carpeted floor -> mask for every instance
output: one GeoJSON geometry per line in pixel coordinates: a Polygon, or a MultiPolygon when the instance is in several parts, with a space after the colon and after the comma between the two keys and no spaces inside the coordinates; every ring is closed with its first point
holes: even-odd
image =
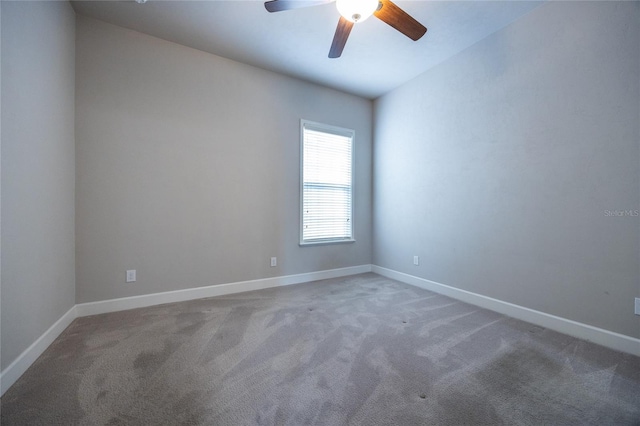
{"type": "Polygon", "coordinates": [[[640,359],[582,341],[375,275],[363,275],[76,319],[1,399],[1,425],[118,425],[197,425],[464,425],[542,425],[640,425],[640,359]]]}

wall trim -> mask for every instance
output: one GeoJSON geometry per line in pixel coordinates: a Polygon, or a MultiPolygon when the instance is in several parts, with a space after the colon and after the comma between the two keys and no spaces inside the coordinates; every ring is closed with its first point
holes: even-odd
{"type": "Polygon", "coordinates": [[[74,305],[35,341],[25,350],[8,366],[0,373],[0,396],[4,394],[53,342],[71,323],[77,316],[76,304],[74,305]]]}
{"type": "Polygon", "coordinates": [[[585,340],[619,351],[635,355],[640,355],[640,339],[635,338],[596,327],[521,306],[457,288],[372,264],[372,272],[395,280],[440,294],[471,304],[484,308],[574,337],[585,340]]]}
{"type": "Polygon", "coordinates": [[[84,303],[76,305],[78,317],[93,315],[157,305],[225,295],[274,287],[290,285],[369,272],[371,272],[371,264],[357,266],[276,277],[246,281],[177,290],[101,301],[84,303]]]}
{"type": "Polygon", "coordinates": [[[194,288],[79,304],[73,306],[6,368],[0,374],[0,396],[4,394],[70,324],[75,318],[163,304],[231,294],[274,287],[291,285],[370,272],[411,285],[441,294],[518,319],[620,351],[636,355],[640,355],[640,339],[635,338],[510,303],[375,265],[361,265],[351,267],[231,283],[194,288]]]}

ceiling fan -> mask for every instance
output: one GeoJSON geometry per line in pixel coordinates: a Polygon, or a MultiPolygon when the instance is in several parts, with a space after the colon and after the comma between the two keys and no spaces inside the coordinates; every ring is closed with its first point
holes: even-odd
{"type": "Polygon", "coordinates": [[[352,28],[355,23],[361,22],[373,15],[416,42],[428,31],[425,27],[390,0],[271,0],[264,3],[266,9],[270,12],[277,12],[299,8],[320,5],[335,2],[338,10],[341,15],[337,27],[329,53],[329,58],[336,58],[340,57],[352,28]]]}

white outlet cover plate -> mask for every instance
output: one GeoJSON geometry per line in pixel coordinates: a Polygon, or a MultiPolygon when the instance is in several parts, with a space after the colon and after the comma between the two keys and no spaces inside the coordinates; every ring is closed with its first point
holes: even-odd
{"type": "Polygon", "coordinates": [[[636,315],[640,315],[640,298],[635,298],[635,309],[634,311],[636,315]]]}
{"type": "Polygon", "coordinates": [[[136,280],[136,270],[127,270],[126,273],[126,282],[135,282],[136,280]]]}

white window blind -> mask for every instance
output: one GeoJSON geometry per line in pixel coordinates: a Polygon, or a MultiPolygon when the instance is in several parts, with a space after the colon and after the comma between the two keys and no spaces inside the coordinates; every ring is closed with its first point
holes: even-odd
{"type": "Polygon", "coordinates": [[[352,198],[352,148],[354,132],[352,130],[337,128],[302,120],[302,186],[301,243],[314,243],[348,241],[353,241],[352,198]]]}

